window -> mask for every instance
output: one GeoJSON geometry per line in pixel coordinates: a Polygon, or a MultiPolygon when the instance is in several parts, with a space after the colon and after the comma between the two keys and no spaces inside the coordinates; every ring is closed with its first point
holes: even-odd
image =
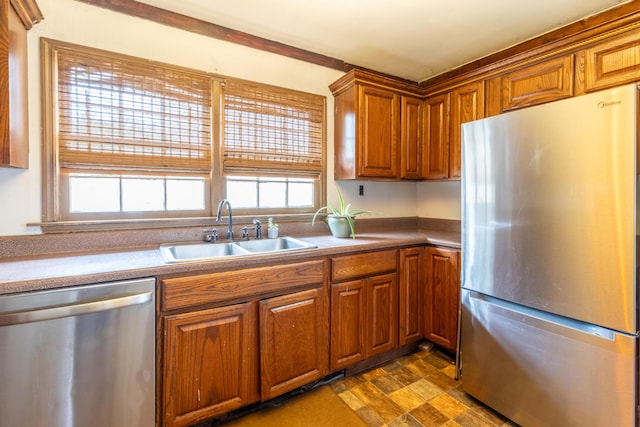
{"type": "Polygon", "coordinates": [[[279,210],[286,209],[304,212],[314,211],[321,203],[321,183],[324,166],[324,127],[325,101],[324,97],[238,80],[228,80],[224,93],[224,118],[223,171],[227,176],[226,193],[232,204],[247,210],[279,210]]]}
{"type": "Polygon", "coordinates": [[[61,221],[170,218],[177,217],[210,217],[219,199],[227,197],[238,214],[311,213],[322,204],[325,136],[325,97],[210,74],[84,47],[43,39],[44,139],[43,149],[45,182],[43,218],[47,221],[61,221]]]}

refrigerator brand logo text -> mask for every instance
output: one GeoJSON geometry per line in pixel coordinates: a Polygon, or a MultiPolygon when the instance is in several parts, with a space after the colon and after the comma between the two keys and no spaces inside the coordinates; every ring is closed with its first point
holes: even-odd
{"type": "Polygon", "coordinates": [[[617,100],[618,101],[602,101],[598,103],[598,108],[604,108],[612,105],[621,104],[621,101],[617,100]]]}

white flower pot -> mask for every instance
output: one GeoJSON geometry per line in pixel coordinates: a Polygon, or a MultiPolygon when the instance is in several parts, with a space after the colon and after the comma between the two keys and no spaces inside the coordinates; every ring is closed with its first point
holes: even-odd
{"type": "MultiPolygon", "coordinates": [[[[351,236],[351,228],[348,221],[346,217],[335,216],[333,215],[327,215],[327,222],[331,231],[333,236],[341,238],[347,238],[351,236]]],[[[352,222],[356,219],[352,217],[352,222]]]]}

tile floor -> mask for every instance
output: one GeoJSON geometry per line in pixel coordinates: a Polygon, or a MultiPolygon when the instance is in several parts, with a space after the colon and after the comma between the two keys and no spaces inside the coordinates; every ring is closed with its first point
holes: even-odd
{"type": "Polygon", "coordinates": [[[332,383],[330,387],[371,427],[433,427],[437,426],[450,427],[458,426],[467,427],[513,427],[517,426],[462,391],[459,381],[454,380],[455,364],[450,357],[436,349],[418,351],[410,355],[397,359],[386,365],[358,375],[342,379],[332,383]]]}

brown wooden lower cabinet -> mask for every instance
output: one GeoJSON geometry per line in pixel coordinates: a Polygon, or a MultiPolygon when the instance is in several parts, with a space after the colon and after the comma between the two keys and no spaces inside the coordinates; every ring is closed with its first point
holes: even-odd
{"type": "Polygon", "coordinates": [[[267,400],[315,381],[334,371],[340,370],[374,356],[381,357],[402,345],[414,343],[425,337],[444,348],[456,350],[459,283],[458,250],[438,247],[410,247],[339,256],[331,259],[330,278],[326,259],[181,277],[161,278],[160,285],[159,382],[161,426],[182,427],[206,420],[260,400],[267,400]]]}
{"type": "Polygon", "coordinates": [[[260,301],[260,347],[262,400],[267,400],[317,380],[328,373],[328,317],[326,293],[322,287],[260,301]]]}
{"type": "Polygon", "coordinates": [[[394,349],[398,344],[398,307],[397,250],[389,250],[337,257],[332,260],[332,278],[335,282],[331,286],[331,337],[330,370],[338,370],[377,354],[394,349]]]}
{"type": "Polygon", "coordinates": [[[425,279],[424,262],[424,253],[425,249],[422,247],[413,247],[400,250],[399,267],[399,345],[402,345],[421,340],[424,336],[424,291],[426,283],[425,279]]]}
{"type": "Polygon", "coordinates": [[[188,426],[223,414],[260,400],[266,400],[321,378],[328,373],[328,301],[324,258],[292,264],[285,264],[180,277],[164,278],[160,280],[160,345],[159,391],[162,395],[159,411],[163,426],[172,427],[188,426]]]}
{"type": "Polygon", "coordinates": [[[258,365],[258,302],[245,303],[164,317],[164,328],[165,332],[163,374],[164,385],[163,394],[164,398],[163,419],[165,426],[187,426],[243,406],[259,400],[258,365]]]}
{"type": "Polygon", "coordinates": [[[452,351],[456,351],[457,343],[459,294],[459,271],[458,266],[459,250],[439,247],[427,247],[426,252],[426,267],[427,283],[425,295],[425,337],[436,344],[452,351]]]}
{"type": "Polygon", "coordinates": [[[391,273],[343,283],[332,284],[331,299],[331,351],[330,364],[331,370],[338,370],[375,355],[394,349],[398,344],[397,278],[395,273],[391,273]]]}
{"type": "Polygon", "coordinates": [[[331,284],[331,315],[330,366],[331,370],[337,370],[365,359],[365,352],[364,333],[366,321],[366,302],[365,291],[366,283],[363,279],[344,283],[331,284]]]}

